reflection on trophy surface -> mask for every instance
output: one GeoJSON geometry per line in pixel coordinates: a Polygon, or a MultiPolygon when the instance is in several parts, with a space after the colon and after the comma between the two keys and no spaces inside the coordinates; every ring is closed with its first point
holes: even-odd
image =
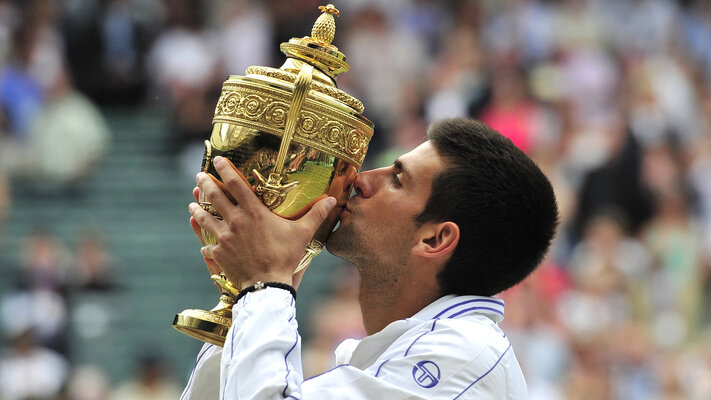
{"type": "MultiPolygon", "coordinates": [[[[335,34],[335,17],[340,13],[331,4],[319,7],[322,12],[313,27],[310,37],[293,38],[279,47],[288,59],[279,69],[257,66],[248,67],[245,76],[232,75],[224,82],[221,95],[216,106],[211,137],[207,141],[201,170],[218,177],[211,162],[215,156],[225,156],[246,179],[268,208],[284,218],[299,218],[317,201],[325,195],[337,198],[337,204],[308,246],[296,272],[308,266],[312,258],[319,253],[338,220],[342,207],[348,199],[354,179],[364,159],[373,130],[373,124],[362,115],[364,108],[361,102],[336,87],[336,75],[350,69],[344,54],[331,44],[335,34]]],[[[203,341],[222,346],[231,323],[232,306],[240,287],[240,282],[230,282],[222,275],[213,275],[212,279],[219,285],[221,294],[219,304],[210,311],[190,309],[176,315],[173,324],[177,330],[203,341]]],[[[201,195],[200,204],[204,209],[220,219],[219,213],[201,195]]],[[[203,230],[205,243],[216,243],[216,239],[203,230]]]]}

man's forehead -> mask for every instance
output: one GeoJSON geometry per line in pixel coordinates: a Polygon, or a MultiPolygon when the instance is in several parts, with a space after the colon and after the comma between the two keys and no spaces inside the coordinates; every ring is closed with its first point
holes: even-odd
{"type": "Polygon", "coordinates": [[[432,175],[440,170],[444,167],[444,162],[432,144],[428,140],[409,152],[404,154],[397,159],[395,163],[396,167],[400,166],[403,170],[412,174],[425,174],[432,175]]]}

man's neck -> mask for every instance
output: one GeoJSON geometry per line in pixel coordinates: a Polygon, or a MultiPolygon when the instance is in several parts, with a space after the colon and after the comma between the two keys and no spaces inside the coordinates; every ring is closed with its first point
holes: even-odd
{"type": "Polygon", "coordinates": [[[437,286],[430,282],[414,282],[403,275],[392,282],[382,282],[378,277],[369,281],[367,277],[362,277],[360,286],[359,299],[364,324],[367,334],[371,335],[380,331],[392,322],[410,317],[440,297],[437,286]]]}

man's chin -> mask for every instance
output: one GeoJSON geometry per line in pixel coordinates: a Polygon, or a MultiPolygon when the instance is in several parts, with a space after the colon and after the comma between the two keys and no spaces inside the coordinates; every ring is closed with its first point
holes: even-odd
{"type": "Polygon", "coordinates": [[[353,236],[350,234],[349,229],[341,225],[330,236],[326,244],[326,249],[332,254],[336,256],[341,258],[348,259],[348,255],[349,251],[352,247],[353,243],[353,236]]]}
{"type": "Polygon", "coordinates": [[[339,233],[340,229],[333,232],[330,236],[325,245],[325,246],[329,253],[338,256],[341,248],[341,238],[339,237],[339,233]]]}

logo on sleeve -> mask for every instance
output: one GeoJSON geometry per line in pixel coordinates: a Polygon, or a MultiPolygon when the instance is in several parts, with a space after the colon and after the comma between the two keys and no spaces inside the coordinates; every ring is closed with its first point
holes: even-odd
{"type": "Polygon", "coordinates": [[[440,376],[440,370],[438,366],[434,362],[425,360],[419,362],[413,367],[412,374],[413,378],[417,384],[424,388],[429,388],[433,387],[439,383],[440,376]]]}

